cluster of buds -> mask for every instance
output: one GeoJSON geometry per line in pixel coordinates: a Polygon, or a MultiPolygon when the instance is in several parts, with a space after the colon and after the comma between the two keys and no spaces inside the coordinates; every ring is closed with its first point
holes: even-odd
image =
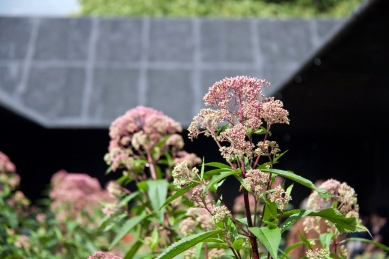
{"type": "Polygon", "coordinates": [[[330,254],[330,252],[328,250],[324,249],[318,249],[318,248],[314,250],[308,250],[306,253],[307,258],[310,259],[324,259],[329,258],[330,254]]]}
{"type": "Polygon", "coordinates": [[[187,160],[185,160],[182,162],[177,164],[174,168],[172,174],[174,180],[173,183],[176,189],[180,189],[184,186],[188,184],[197,178],[197,179],[200,178],[198,174],[199,170],[195,167],[194,166],[191,170],[187,160]]]}
{"type": "Polygon", "coordinates": [[[208,231],[214,229],[215,227],[212,217],[206,209],[202,208],[189,208],[186,214],[188,217],[183,220],[180,224],[180,230],[183,235],[187,236],[195,232],[195,231],[198,226],[200,227],[202,231],[208,231]]]}
{"type": "Polygon", "coordinates": [[[88,220],[91,216],[92,218],[97,211],[100,211],[100,202],[112,202],[113,198],[109,194],[107,190],[103,190],[100,184],[96,178],[93,178],[86,174],[68,173],[62,170],[53,175],[51,180],[52,188],[50,193],[50,197],[53,201],[51,205],[51,210],[56,214],[56,218],[62,222],[66,221],[67,219],[71,219],[83,224],[90,223],[94,224],[88,220]],[[88,217],[84,217],[82,211],[86,212],[90,216],[88,217]]]}
{"type": "Polygon", "coordinates": [[[270,175],[267,173],[263,172],[258,169],[252,169],[247,171],[244,181],[247,187],[248,187],[258,196],[266,190],[269,180],[270,175]]]}
{"type": "MultiPolygon", "coordinates": [[[[354,189],[345,183],[346,182],[341,183],[338,181],[333,179],[329,179],[323,183],[320,187],[325,190],[333,196],[330,198],[324,198],[320,196],[317,192],[313,192],[309,197],[307,207],[307,209],[317,211],[329,208],[336,204],[336,208],[341,213],[347,217],[354,217],[359,220],[359,206],[357,202],[357,196],[354,189]]],[[[309,217],[304,221],[305,231],[312,229],[319,231],[317,223],[319,219],[315,220],[309,217]]],[[[327,232],[328,230],[332,233],[336,232],[336,228],[331,223],[327,222],[328,226],[327,232]]]]}
{"type": "Polygon", "coordinates": [[[290,200],[292,199],[290,195],[287,193],[285,191],[280,184],[273,189],[273,190],[274,191],[269,194],[270,201],[274,202],[277,204],[277,208],[282,211],[283,211],[290,200]]]}

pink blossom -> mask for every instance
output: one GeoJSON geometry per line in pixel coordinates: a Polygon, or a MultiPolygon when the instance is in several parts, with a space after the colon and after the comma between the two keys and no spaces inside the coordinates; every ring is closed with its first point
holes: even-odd
{"type": "Polygon", "coordinates": [[[99,251],[100,252],[95,252],[94,254],[87,258],[90,259],[122,259],[122,258],[111,253],[107,252],[103,252],[99,251]]]}
{"type": "Polygon", "coordinates": [[[2,152],[0,150],[0,172],[3,172],[16,173],[16,168],[14,164],[10,161],[9,157],[2,152]]]}
{"type": "MultiPolygon", "coordinates": [[[[133,166],[131,157],[150,150],[166,136],[182,131],[180,124],[161,112],[148,107],[138,106],[138,107],[131,109],[121,116],[116,119],[110,126],[110,135],[111,139],[109,147],[109,152],[105,157],[106,162],[115,170],[122,166],[129,169],[133,166]]],[[[171,138],[168,145],[174,144],[177,147],[182,147],[183,143],[177,142],[179,140],[175,134],[172,140],[171,138]]]]}
{"type": "Polygon", "coordinates": [[[53,175],[51,181],[52,185],[52,189],[50,193],[50,197],[53,201],[51,208],[56,214],[57,219],[61,220],[65,220],[68,218],[75,220],[79,220],[83,221],[81,214],[81,210],[87,212],[91,217],[96,210],[100,210],[100,202],[108,202],[113,200],[109,195],[107,191],[102,189],[97,179],[93,178],[86,174],[67,173],[66,171],[62,170],[53,175]]]}

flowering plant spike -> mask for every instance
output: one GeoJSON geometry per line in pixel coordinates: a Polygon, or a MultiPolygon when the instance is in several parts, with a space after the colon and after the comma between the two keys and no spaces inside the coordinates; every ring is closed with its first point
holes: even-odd
{"type": "MultiPolygon", "coordinates": [[[[209,247],[225,248],[224,253],[234,258],[289,258],[286,252],[280,252],[281,234],[301,218],[323,218],[332,228],[334,235],[330,242],[337,245],[339,236],[344,232],[366,231],[359,221],[355,196],[348,185],[342,184],[335,193],[324,186],[320,189],[315,187],[312,182],[289,171],[275,169],[274,166],[283,154],[277,142],[269,140],[271,127],[276,124],[289,124],[288,111],[283,108],[283,103],[271,97],[265,97],[261,89],[270,85],[267,81],[244,76],[237,76],[216,82],[204,97],[205,105],[212,107],[202,109],[189,126],[189,138],[193,140],[200,134],[213,138],[227,164],[203,162],[201,173],[197,168],[189,169],[185,161],[176,165],[173,171],[174,185],[177,190],[189,190],[192,195],[191,199],[197,211],[197,220],[207,213],[213,218],[213,229],[222,231],[209,240],[179,242],[175,248],[190,244],[194,250],[187,249],[185,258],[196,258],[195,252],[204,254],[203,258],[211,258],[209,247]],[[311,204],[320,199],[327,202],[328,206],[318,208],[314,206],[308,210],[298,210],[288,211],[288,203],[292,199],[291,192],[293,185],[285,186],[285,178],[315,190],[311,204]],[[217,190],[227,177],[234,177],[240,182],[241,198],[243,202],[242,211],[231,211],[224,204],[222,196],[217,190]],[[339,201],[341,194],[343,203],[336,208],[333,203],[339,201]]],[[[304,255],[314,259],[317,254],[327,259],[331,253],[337,253],[340,258],[345,257],[340,251],[323,245],[322,250],[310,250],[304,255]]],[[[193,212],[189,212],[187,218],[182,221],[181,227],[187,235],[195,228],[197,223],[191,216],[193,212]]],[[[167,252],[158,258],[165,258],[167,252]]],[[[212,225],[204,223],[200,226],[212,225]]]]}

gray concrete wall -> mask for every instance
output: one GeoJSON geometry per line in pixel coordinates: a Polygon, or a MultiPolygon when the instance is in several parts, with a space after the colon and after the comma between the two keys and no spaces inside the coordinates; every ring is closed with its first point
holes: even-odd
{"type": "Polygon", "coordinates": [[[267,95],[277,95],[277,91],[288,78],[306,61],[334,30],[342,25],[343,21],[333,20],[262,20],[252,19],[234,20],[193,18],[189,19],[141,18],[22,18],[0,17],[0,104],[46,127],[106,127],[117,117],[129,109],[138,105],[149,106],[162,111],[187,126],[203,106],[202,98],[212,84],[224,78],[239,75],[255,76],[271,81],[272,87],[265,91],[267,95]]]}

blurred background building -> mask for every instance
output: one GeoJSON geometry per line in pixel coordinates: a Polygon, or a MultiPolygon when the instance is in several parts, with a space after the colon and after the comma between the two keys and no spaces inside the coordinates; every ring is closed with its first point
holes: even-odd
{"type": "MultiPolygon", "coordinates": [[[[86,17],[70,18],[47,14],[43,11],[29,14],[15,11],[1,14],[0,23],[0,150],[9,155],[22,177],[22,189],[32,198],[38,197],[53,173],[63,168],[71,172],[85,172],[97,177],[104,183],[109,178],[104,175],[106,167],[103,158],[108,146],[108,126],[117,116],[138,105],[149,106],[162,111],[178,121],[186,128],[203,105],[202,98],[212,84],[226,77],[241,75],[253,76],[271,81],[272,87],[265,89],[265,94],[282,100],[286,109],[290,112],[291,126],[274,126],[272,137],[279,142],[281,149],[290,151],[281,159],[279,166],[297,173],[312,180],[332,178],[347,182],[357,190],[362,209],[370,210],[379,205],[388,205],[389,189],[389,175],[386,168],[389,124],[385,120],[389,118],[389,19],[385,18],[389,10],[388,0],[367,0],[351,17],[340,19],[226,19],[218,18],[86,17]]],[[[194,142],[186,141],[186,149],[210,160],[221,160],[216,147],[210,139],[201,138],[194,142]]],[[[296,206],[309,193],[307,189],[296,187],[293,202],[296,206]]],[[[70,14],[78,6],[72,1],[68,1],[70,14]]],[[[238,194],[238,187],[236,193],[227,192],[231,199],[238,194]]],[[[11,2],[4,1],[0,5],[9,7],[11,2]]]]}

